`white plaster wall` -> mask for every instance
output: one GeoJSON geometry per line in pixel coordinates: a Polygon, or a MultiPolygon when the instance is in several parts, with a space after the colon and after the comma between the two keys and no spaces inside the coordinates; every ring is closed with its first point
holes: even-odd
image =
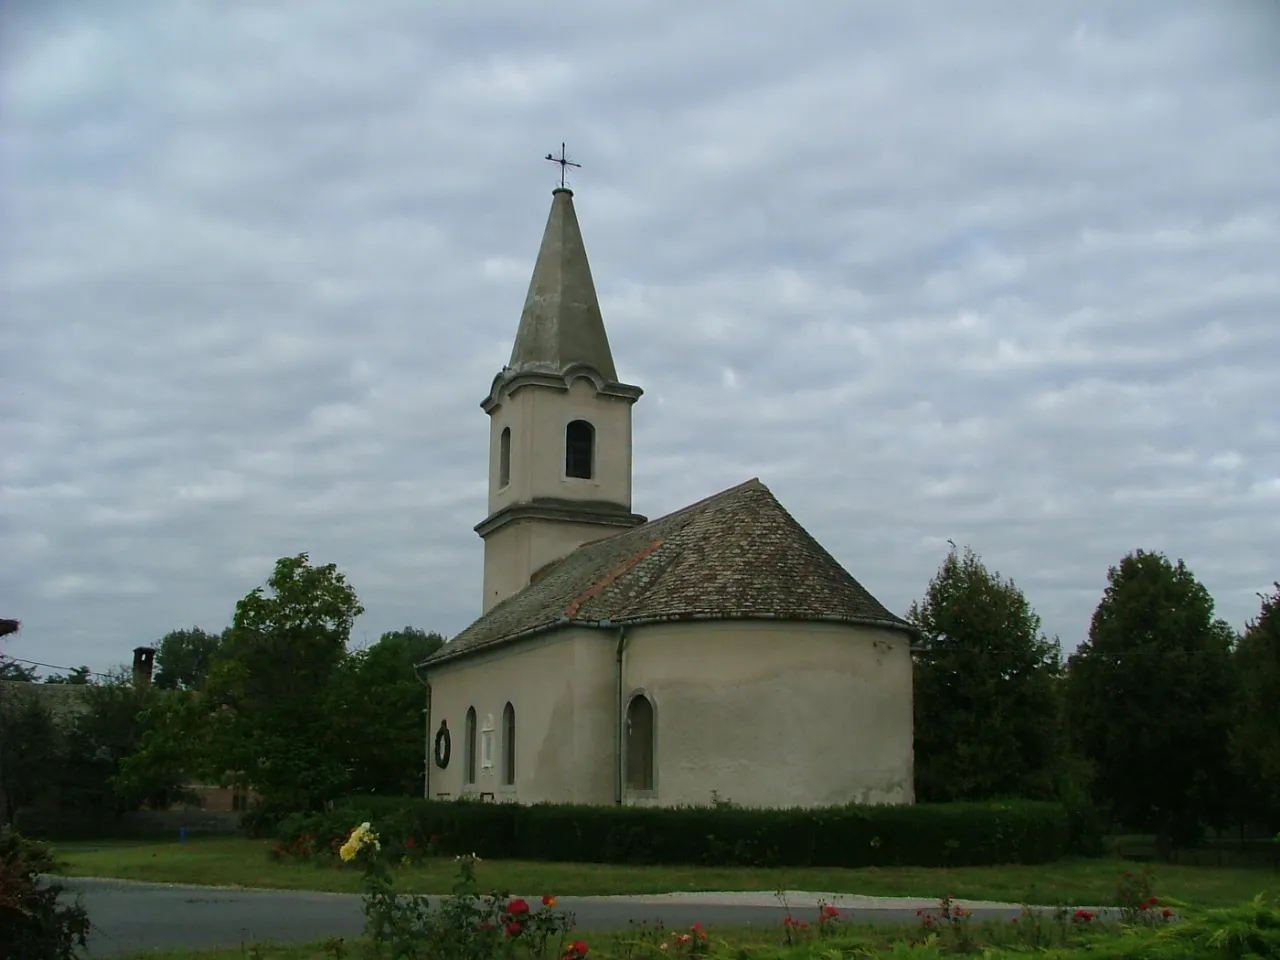
{"type": "Polygon", "coordinates": [[[490,514],[509,505],[542,497],[572,500],[600,500],[621,504],[630,509],[632,493],[632,402],[626,399],[599,395],[589,377],[577,377],[566,390],[532,384],[518,387],[513,394],[502,397],[499,405],[491,413],[489,507],[490,514]],[[565,430],[569,421],[584,419],[593,425],[596,433],[594,470],[592,480],[565,477],[565,430]],[[512,435],[510,483],[503,489],[498,486],[501,431],[510,426],[512,435]]]}
{"type": "Polygon", "coordinates": [[[893,631],[839,624],[723,621],[640,626],[630,631],[624,663],[624,686],[628,695],[642,689],[654,702],[656,734],[654,796],[628,796],[628,802],[661,805],[707,804],[714,789],[722,799],[757,807],[823,806],[850,803],[913,803],[913,749],[912,670],[907,635],[893,631]]]}
{"type": "MultiPolygon", "coordinates": [[[[494,799],[530,803],[549,801],[601,804],[614,803],[615,708],[616,698],[615,672],[616,635],[606,631],[567,628],[455,664],[445,663],[428,671],[426,678],[431,687],[430,750],[442,718],[447,720],[452,739],[452,757],[443,771],[431,759],[430,788],[431,796],[493,793],[494,799]],[[465,754],[465,716],[469,706],[475,706],[480,731],[487,715],[492,715],[495,729],[493,767],[485,770],[477,757],[477,781],[474,787],[464,786],[465,754]],[[509,700],[516,713],[516,788],[502,787],[502,711],[509,700]]],[[[481,752],[477,733],[477,755],[481,752]]]]}

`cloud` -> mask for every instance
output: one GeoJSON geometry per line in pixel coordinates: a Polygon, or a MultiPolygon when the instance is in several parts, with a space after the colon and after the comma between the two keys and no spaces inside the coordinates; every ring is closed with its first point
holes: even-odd
{"type": "Polygon", "coordinates": [[[811,3],[802,18],[778,2],[426,5],[397,0],[355,6],[331,0],[256,6],[139,1],[129,14],[54,2],[5,11],[0,160],[5,174],[0,397],[0,594],[25,626],[8,651],[49,662],[107,667],[176,626],[220,627],[278,557],[304,550],[347,571],[366,608],[356,638],[409,624],[455,633],[479,612],[488,423],[478,405],[510,348],[557,169],[539,159],[563,139],[583,166],[571,179],[620,376],[647,391],[636,408],[635,508],[653,517],[756,474],[873,593],[900,613],[922,592],[953,538],[1017,581],[1068,648],[1083,638],[1110,565],[1137,546],[1185,557],[1236,627],[1257,611],[1256,593],[1278,577],[1280,289],[1280,125],[1273,54],[1280,24],[1261,4],[1146,2],[1052,6],[978,2],[942,20],[931,3],[811,3]]]}

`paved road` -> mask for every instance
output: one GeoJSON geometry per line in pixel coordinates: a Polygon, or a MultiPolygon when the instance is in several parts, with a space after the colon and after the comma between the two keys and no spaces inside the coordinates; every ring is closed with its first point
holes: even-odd
{"type": "MultiPolygon", "coordinates": [[[[191,947],[233,946],[257,941],[308,942],[330,936],[359,937],[363,926],[361,903],[356,895],[293,891],[246,890],[80,878],[63,880],[69,889],[81,894],[94,928],[89,943],[93,956],[109,956],[162,947],[191,947]]],[[[699,921],[710,927],[780,926],[786,912],[770,894],[685,894],[668,897],[637,897],[561,898],[557,907],[574,913],[579,930],[625,928],[629,921],[662,922],[667,929],[683,929],[699,921]]],[[[899,901],[838,897],[845,918],[857,922],[914,922],[920,901],[899,901]]],[[[976,918],[1017,916],[1019,908],[996,904],[969,904],[976,918]]],[[[790,902],[797,917],[811,919],[816,895],[797,894],[790,902]]]]}

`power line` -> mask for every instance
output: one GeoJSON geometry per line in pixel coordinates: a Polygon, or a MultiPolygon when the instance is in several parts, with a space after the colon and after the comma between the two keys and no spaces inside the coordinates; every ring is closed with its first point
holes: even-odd
{"type": "MultiPolygon", "coordinates": [[[[83,669],[80,667],[72,667],[56,665],[45,663],[9,656],[0,655],[0,662],[6,661],[10,661],[23,664],[30,666],[34,666],[63,671],[69,673],[83,669]]],[[[88,675],[105,678],[110,678],[111,675],[94,671],[88,671],[88,675]]]]}

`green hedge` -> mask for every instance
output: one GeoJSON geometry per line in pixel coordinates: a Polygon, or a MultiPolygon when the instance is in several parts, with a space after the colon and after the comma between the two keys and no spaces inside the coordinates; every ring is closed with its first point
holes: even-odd
{"type": "Polygon", "coordinates": [[[286,845],[309,833],[320,850],[328,850],[362,820],[370,820],[391,850],[411,839],[419,846],[438,836],[441,852],[453,855],[474,852],[482,858],[607,863],[778,866],[952,866],[1050,862],[1071,852],[1074,824],[1059,804],[1023,801],[770,810],[717,807],[656,808],[546,804],[529,805],[364,796],[345,798],[328,813],[290,816],[280,823],[279,837],[286,845]]]}

